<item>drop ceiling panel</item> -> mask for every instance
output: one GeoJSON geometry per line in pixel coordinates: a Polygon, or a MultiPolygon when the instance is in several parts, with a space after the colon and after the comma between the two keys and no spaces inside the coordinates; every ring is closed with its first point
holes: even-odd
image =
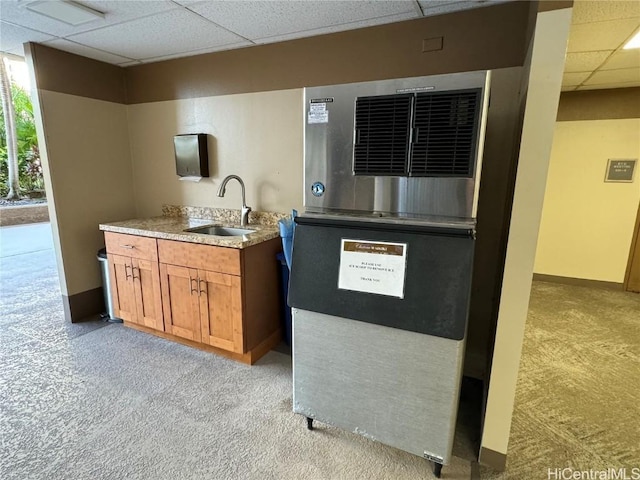
{"type": "Polygon", "coordinates": [[[141,64],[141,62],[139,61],[135,61],[135,60],[133,61],[128,61],[123,63],[117,64],[122,67],[127,67],[141,64]]]}
{"type": "Polygon", "coordinates": [[[577,88],[577,90],[597,90],[602,89],[621,88],[640,87],[640,82],[613,82],[611,83],[600,84],[592,85],[584,85],[577,88]]]}
{"type": "Polygon", "coordinates": [[[635,49],[631,50],[621,50],[613,54],[600,69],[602,70],[620,69],[629,68],[635,68],[640,70],[640,49],[635,49]]]}
{"type": "Polygon", "coordinates": [[[640,17],[640,2],[634,0],[616,1],[611,0],[597,1],[592,0],[588,1],[575,1],[572,21],[574,25],[593,22],[611,20],[625,18],[635,18],[640,17]]]}
{"type": "Polygon", "coordinates": [[[492,5],[502,3],[509,0],[497,0],[475,1],[463,1],[455,0],[451,1],[443,0],[420,0],[419,3],[425,15],[439,15],[447,13],[492,5]]]}
{"type": "Polygon", "coordinates": [[[179,9],[89,32],[68,37],[75,42],[108,51],[118,55],[136,59],[143,59],[163,56],[200,49],[217,47],[242,42],[242,38],[219,27],[193,13],[183,9],[179,9]]]}
{"type": "Polygon", "coordinates": [[[568,52],[610,50],[614,50],[620,46],[635,30],[639,24],[638,19],[624,19],[620,20],[613,20],[586,24],[572,25],[569,38],[568,52]]]}
{"type": "Polygon", "coordinates": [[[335,1],[301,2],[279,1],[215,2],[196,3],[189,8],[210,20],[246,38],[253,40],[278,36],[340,25],[344,25],[369,19],[407,13],[417,17],[418,13],[413,0],[377,1],[366,0],[344,1],[335,1]]]}
{"type": "Polygon", "coordinates": [[[598,68],[613,51],[614,50],[604,50],[602,51],[569,53],[566,55],[565,72],[577,72],[592,71],[598,68]]]}
{"type": "Polygon", "coordinates": [[[563,74],[563,79],[562,84],[567,86],[571,86],[571,85],[575,86],[579,85],[587,79],[591,73],[589,70],[584,72],[566,73],[563,74]]]}
{"type": "Polygon", "coordinates": [[[640,85],[640,69],[632,68],[627,69],[605,70],[595,72],[592,77],[588,79],[585,83],[587,85],[608,84],[613,83],[621,83],[638,82],[640,85]]]}
{"type": "Polygon", "coordinates": [[[23,27],[14,25],[0,21],[0,48],[4,51],[9,51],[18,49],[22,52],[22,44],[28,41],[41,42],[55,38],[53,36],[43,33],[34,31],[23,27]]]}
{"type": "Polygon", "coordinates": [[[26,8],[31,1],[0,0],[0,18],[11,18],[12,22],[38,31],[61,37],[100,28],[136,18],[150,15],[169,10],[182,8],[169,0],[137,1],[81,1],[82,4],[106,14],[104,18],[95,20],[75,27],[68,24],[31,11],[26,8]]]}
{"type": "Polygon", "coordinates": [[[75,43],[65,39],[58,39],[43,43],[48,46],[86,57],[105,62],[115,64],[120,64],[125,62],[129,62],[133,59],[116,55],[89,47],[85,45],[75,43]]]}
{"type": "Polygon", "coordinates": [[[406,13],[396,15],[381,17],[374,19],[327,27],[281,35],[277,35],[271,37],[254,39],[254,43],[271,43],[318,35],[325,34],[366,27],[408,20],[416,18],[413,13],[406,13]]]}
{"type": "Polygon", "coordinates": [[[198,3],[204,3],[208,0],[172,0],[176,3],[185,6],[189,6],[198,3]]]}
{"type": "Polygon", "coordinates": [[[153,57],[145,58],[142,63],[149,63],[172,59],[209,53],[245,47],[246,46],[250,46],[255,44],[248,41],[243,41],[238,43],[228,44],[221,46],[215,47],[211,47],[178,53],[170,55],[165,55],[157,57],[153,57]]]}

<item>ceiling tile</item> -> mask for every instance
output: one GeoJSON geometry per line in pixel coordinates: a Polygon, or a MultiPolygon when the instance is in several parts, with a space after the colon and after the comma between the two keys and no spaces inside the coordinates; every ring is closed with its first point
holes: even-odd
{"type": "Polygon", "coordinates": [[[130,20],[142,16],[146,16],[173,9],[181,9],[182,7],[168,0],[140,1],[122,1],[112,0],[108,1],[90,0],[80,2],[84,5],[104,13],[105,17],[75,27],[66,23],[33,12],[25,8],[30,1],[0,0],[0,18],[38,31],[61,37],[87,31],[130,20]]]}
{"type": "Polygon", "coordinates": [[[14,48],[6,51],[3,53],[16,56],[24,58],[24,51],[23,44],[19,46],[14,48]]]}
{"type": "Polygon", "coordinates": [[[70,37],[73,41],[111,52],[118,55],[135,59],[139,59],[171,55],[198,49],[217,47],[242,42],[242,38],[219,27],[193,13],[183,9],[179,9],[89,32],[83,33],[70,37]]]}
{"type": "Polygon", "coordinates": [[[564,72],[579,72],[592,71],[599,67],[603,62],[614,50],[604,50],[602,51],[568,53],[566,57],[564,72]]]}
{"type": "Polygon", "coordinates": [[[127,67],[141,64],[142,62],[135,60],[133,61],[128,61],[123,63],[119,63],[118,66],[123,67],[127,67]]]}
{"type": "Polygon", "coordinates": [[[563,92],[572,91],[576,90],[576,86],[575,85],[573,86],[562,86],[561,91],[563,92]]]}
{"type": "Polygon", "coordinates": [[[80,44],[64,39],[57,39],[45,43],[45,45],[50,46],[54,48],[86,57],[105,62],[114,64],[118,64],[131,61],[131,59],[113,54],[84,45],[80,44]]]}
{"type": "Polygon", "coordinates": [[[591,73],[589,70],[584,72],[566,73],[563,74],[563,78],[562,85],[568,85],[566,86],[575,85],[579,85],[588,78],[591,73]]]}
{"type": "Polygon", "coordinates": [[[640,17],[640,2],[627,0],[623,1],[601,0],[575,0],[573,7],[572,24],[579,24],[625,18],[636,18],[640,17]]]}
{"type": "MultiPolygon", "coordinates": [[[[308,1],[279,1],[213,2],[198,3],[189,8],[216,23],[251,40],[319,29],[325,27],[347,24],[364,20],[406,13],[419,16],[413,0],[376,1],[368,0],[308,1]]],[[[308,36],[306,33],[297,36],[308,36]]]]}
{"type": "Polygon", "coordinates": [[[610,50],[614,50],[620,46],[640,25],[640,19],[631,19],[615,20],[576,25],[571,25],[568,48],[568,52],[610,50]]]}
{"type": "Polygon", "coordinates": [[[467,1],[453,0],[418,0],[425,16],[431,16],[482,7],[503,3],[508,0],[467,1]]]}
{"type": "Polygon", "coordinates": [[[638,82],[627,82],[617,83],[615,82],[602,84],[590,85],[584,85],[580,86],[575,90],[595,90],[602,89],[619,88],[640,87],[640,81],[638,82]]]}
{"type": "Polygon", "coordinates": [[[402,14],[394,15],[345,24],[332,26],[280,35],[264,38],[259,38],[252,41],[262,44],[267,43],[272,43],[306,37],[326,34],[354,29],[408,20],[415,19],[416,15],[413,13],[406,13],[402,14]]]}
{"type": "Polygon", "coordinates": [[[602,84],[619,83],[636,82],[640,83],[640,69],[632,68],[622,69],[600,71],[596,71],[593,75],[585,84],[590,85],[602,84]]]}
{"type": "MultiPolygon", "coordinates": [[[[0,51],[14,51],[18,48],[22,52],[22,44],[28,41],[41,42],[55,38],[50,35],[38,32],[22,27],[0,21],[0,51]]],[[[1,5],[4,2],[0,2],[1,5]]]]}
{"type": "Polygon", "coordinates": [[[198,3],[207,3],[211,0],[173,0],[174,2],[184,6],[189,6],[198,3]]]}
{"type": "Polygon", "coordinates": [[[635,49],[631,50],[620,50],[614,53],[599,70],[602,70],[633,68],[640,69],[640,49],[635,49]]]}
{"type": "Polygon", "coordinates": [[[169,55],[164,55],[156,57],[142,58],[140,63],[150,63],[167,60],[215,52],[245,47],[254,45],[256,45],[248,41],[243,40],[242,42],[224,45],[224,46],[192,50],[169,55]]]}

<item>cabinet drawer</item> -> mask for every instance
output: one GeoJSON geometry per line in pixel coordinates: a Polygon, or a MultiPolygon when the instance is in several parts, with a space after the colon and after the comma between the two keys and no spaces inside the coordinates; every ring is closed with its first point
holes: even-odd
{"type": "Polygon", "coordinates": [[[183,242],[166,240],[158,240],[158,253],[160,263],[183,266],[191,268],[201,269],[234,275],[241,275],[240,258],[240,250],[232,248],[220,247],[183,242]]]}
{"type": "Polygon", "coordinates": [[[152,238],[109,232],[105,232],[105,241],[106,249],[108,253],[146,260],[157,261],[158,257],[156,239],[152,238]]]}

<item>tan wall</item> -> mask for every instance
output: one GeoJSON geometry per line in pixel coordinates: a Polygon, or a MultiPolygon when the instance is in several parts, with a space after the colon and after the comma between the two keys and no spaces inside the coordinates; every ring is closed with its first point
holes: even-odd
{"type": "Polygon", "coordinates": [[[572,10],[567,9],[539,13],[535,31],[523,128],[504,272],[483,433],[480,461],[484,462],[494,453],[506,455],[507,451],[524,328],[527,314],[537,237],[543,202],[548,163],[552,145],[554,124],[559,98],[567,42],[572,10]]]}
{"type": "Polygon", "coordinates": [[[640,87],[565,92],[561,94],[560,102],[558,110],[557,121],[597,120],[612,119],[640,118],[640,87]]]}
{"type": "Polygon", "coordinates": [[[240,208],[241,204],[240,186],[234,182],[230,183],[224,198],[217,197],[216,193],[222,179],[229,174],[238,174],[246,182],[246,203],[255,210],[288,212],[293,208],[302,209],[302,160],[303,156],[302,135],[302,89],[242,94],[129,105],[128,119],[134,177],[137,217],[160,215],[162,204],[240,208]],[[210,135],[209,141],[211,177],[196,183],[179,180],[175,170],[173,135],[185,133],[206,133],[210,135]]]}
{"type": "Polygon", "coordinates": [[[640,119],[623,119],[557,122],[556,126],[535,265],[536,273],[576,278],[623,283],[640,196],[640,174],[636,173],[634,183],[604,183],[607,158],[640,158],[640,119]]]}
{"type": "Polygon", "coordinates": [[[50,203],[55,205],[55,215],[57,226],[56,239],[61,253],[59,260],[63,267],[62,286],[63,294],[68,296],[102,286],[95,252],[104,245],[103,236],[97,227],[99,223],[130,218],[135,215],[127,126],[126,105],[43,90],[39,90],[38,95],[46,146],[44,161],[50,178],[47,187],[50,203]]]}

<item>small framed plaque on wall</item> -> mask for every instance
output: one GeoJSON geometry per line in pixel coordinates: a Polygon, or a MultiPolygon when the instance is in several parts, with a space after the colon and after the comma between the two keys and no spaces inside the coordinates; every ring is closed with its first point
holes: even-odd
{"type": "Polygon", "coordinates": [[[605,178],[605,182],[617,182],[632,183],[634,180],[634,176],[636,168],[637,159],[608,159],[605,178]]]}

